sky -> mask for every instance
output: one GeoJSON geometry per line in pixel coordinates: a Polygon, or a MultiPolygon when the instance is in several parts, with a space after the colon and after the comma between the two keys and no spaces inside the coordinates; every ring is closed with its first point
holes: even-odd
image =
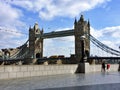
{"type": "MultiPolygon", "coordinates": [[[[120,44],[120,9],[119,11],[120,5],[119,6],[120,1],[118,0],[0,0],[0,39],[0,49],[5,48],[15,48],[24,44],[26,40],[27,42],[29,31],[29,27],[31,26],[33,27],[36,21],[39,25],[40,29],[44,28],[44,33],[61,30],[65,30],[74,28],[74,21],[76,17],[79,21],[81,14],[84,15],[85,20],[89,20],[90,21],[91,29],[91,34],[100,41],[105,44],[117,50],[120,50],[119,48],[120,44]]],[[[70,54],[74,54],[74,39],[73,35],[68,37],[48,39],[44,39],[44,56],[58,55],[62,55],[69,56],[70,54]]]]}

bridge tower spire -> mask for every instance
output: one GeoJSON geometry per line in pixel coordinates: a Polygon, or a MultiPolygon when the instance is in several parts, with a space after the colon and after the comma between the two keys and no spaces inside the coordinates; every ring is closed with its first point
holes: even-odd
{"type": "Polygon", "coordinates": [[[75,16],[75,19],[74,24],[77,24],[77,21],[75,16]]]}
{"type": "Polygon", "coordinates": [[[35,23],[34,27],[33,28],[29,28],[29,57],[34,58],[32,59],[38,58],[42,58],[43,56],[43,39],[41,38],[36,38],[36,34],[38,34],[42,35],[43,33],[43,28],[41,31],[38,25],[38,23],[35,23]]]}
{"type": "Polygon", "coordinates": [[[84,16],[82,14],[80,18],[78,21],[77,20],[75,24],[74,22],[74,26],[75,38],[75,52],[76,60],[79,64],[79,62],[83,62],[83,57],[86,56],[84,55],[89,56],[90,48],[90,41],[89,37],[90,31],[90,23],[84,20],[84,16]],[[83,37],[84,35],[84,39],[80,37],[83,37]],[[84,43],[84,47],[83,45],[84,43]]]}

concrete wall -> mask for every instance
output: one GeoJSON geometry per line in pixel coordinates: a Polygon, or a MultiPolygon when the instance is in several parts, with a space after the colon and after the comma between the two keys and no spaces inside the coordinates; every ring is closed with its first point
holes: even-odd
{"type": "Polygon", "coordinates": [[[27,65],[15,66],[10,65],[8,66],[0,66],[0,79],[4,79],[19,78],[27,77],[38,76],[49,75],[64,74],[75,73],[77,66],[78,65],[27,65]]]}
{"type": "MultiPolygon", "coordinates": [[[[78,67],[76,71],[78,73],[88,73],[97,72],[101,72],[102,69],[100,64],[98,65],[94,64],[90,65],[89,63],[80,63],[79,62],[78,67]]],[[[120,64],[111,64],[110,67],[109,72],[111,72],[118,71],[119,65],[120,64]]]]}
{"type": "MultiPolygon", "coordinates": [[[[101,65],[90,65],[89,63],[85,63],[85,73],[96,72],[101,72],[101,65]]],[[[111,63],[109,72],[111,72],[118,71],[119,65],[120,64],[112,64],[111,63]]]]}
{"type": "MultiPolygon", "coordinates": [[[[4,79],[19,78],[27,77],[38,76],[50,75],[65,74],[74,73],[78,70],[82,70],[81,72],[86,73],[97,72],[101,72],[101,65],[91,65],[88,63],[84,63],[86,64],[79,64],[79,66],[77,64],[61,65],[22,65],[18,66],[12,65],[6,66],[8,65],[4,66],[0,66],[0,79],[4,79]],[[77,68],[79,67],[79,69],[77,68]]],[[[117,64],[112,64],[110,68],[110,71],[118,71],[118,69],[119,65],[117,64]]]]}

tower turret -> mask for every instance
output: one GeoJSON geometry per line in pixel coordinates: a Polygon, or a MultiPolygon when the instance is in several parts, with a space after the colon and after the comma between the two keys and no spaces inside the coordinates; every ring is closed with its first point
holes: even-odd
{"type": "MultiPolygon", "coordinates": [[[[90,24],[86,21],[84,21],[84,18],[82,14],[80,18],[77,23],[77,24],[74,24],[74,28],[75,32],[74,30],[75,34],[75,51],[76,59],[78,63],[82,61],[82,57],[86,55],[82,55],[84,54],[82,53],[85,52],[83,53],[88,55],[86,56],[89,56],[90,45],[89,47],[90,44],[88,43],[90,43],[88,35],[90,31],[90,27],[89,29],[90,25],[89,27],[90,24]],[[81,37],[85,36],[83,37],[85,37],[84,40],[81,40],[81,37]],[[84,48],[83,46],[82,42],[83,44],[84,42],[84,48]]],[[[74,22],[76,23],[76,21],[74,22]]]]}
{"type": "Polygon", "coordinates": [[[29,28],[29,58],[34,58],[32,59],[38,58],[42,58],[43,56],[43,38],[38,38],[37,39],[36,34],[42,35],[43,33],[43,28],[41,31],[38,25],[38,23],[35,23],[34,27],[33,28],[29,28]]]}
{"type": "Polygon", "coordinates": [[[84,16],[82,14],[79,21],[81,22],[84,22],[84,16]]]}
{"type": "Polygon", "coordinates": [[[39,27],[37,21],[34,26],[34,30],[37,30],[39,27]]]}
{"type": "Polygon", "coordinates": [[[75,17],[74,25],[78,24],[77,23],[77,21],[75,17]]]}
{"type": "Polygon", "coordinates": [[[88,26],[90,29],[90,21],[88,19],[88,26]]]}

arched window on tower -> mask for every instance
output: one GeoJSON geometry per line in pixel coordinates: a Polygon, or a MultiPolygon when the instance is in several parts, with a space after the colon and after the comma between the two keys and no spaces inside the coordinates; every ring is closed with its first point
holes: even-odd
{"type": "Polygon", "coordinates": [[[40,58],[40,53],[37,53],[36,56],[36,58],[40,58]]]}

